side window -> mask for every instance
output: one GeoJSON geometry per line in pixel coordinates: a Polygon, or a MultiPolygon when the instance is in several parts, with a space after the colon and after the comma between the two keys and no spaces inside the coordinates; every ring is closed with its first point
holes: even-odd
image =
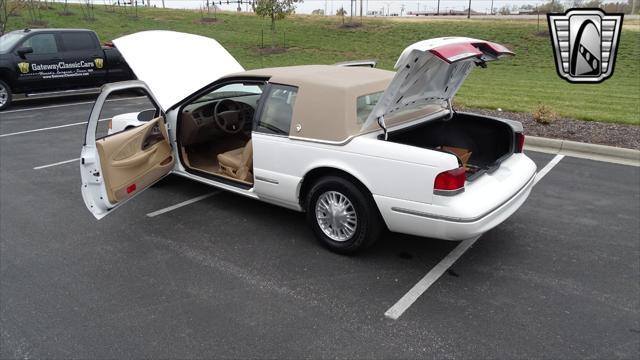
{"type": "Polygon", "coordinates": [[[58,48],[54,34],[36,34],[23,42],[22,46],[29,47],[33,48],[33,54],[49,54],[58,52],[58,48]]]}
{"type": "Polygon", "coordinates": [[[293,109],[298,90],[296,87],[281,85],[272,85],[268,94],[258,122],[256,125],[256,131],[272,134],[285,135],[289,134],[292,119],[293,109]]]}
{"type": "Polygon", "coordinates": [[[66,51],[71,51],[94,50],[97,44],[96,44],[92,34],[84,32],[75,33],[73,32],[62,32],[61,35],[63,44],[66,51]]]}
{"type": "Polygon", "coordinates": [[[161,110],[144,91],[130,90],[116,91],[109,94],[101,110],[96,132],[96,139],[99,139],[132,129],[142,125],[162,115],[161,110]]]}

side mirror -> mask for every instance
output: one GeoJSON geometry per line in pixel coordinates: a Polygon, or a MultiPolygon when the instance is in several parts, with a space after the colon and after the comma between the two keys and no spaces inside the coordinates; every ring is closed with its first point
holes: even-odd
{"type": "Polygon", "coordinates": [[[28,54],[33,53],[33,49],[34,48],[30,47],[22,46],[24,47],[19,47],[17,50],[17,54],[22,58],[24,59],[26,54],[28,54]]]}

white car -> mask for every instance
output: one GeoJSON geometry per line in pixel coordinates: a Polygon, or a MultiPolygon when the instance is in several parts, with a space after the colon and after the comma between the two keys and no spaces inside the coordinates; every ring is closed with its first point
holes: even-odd
{"type": "Polygon", "coordinates": [[[471,70],[512,52],[496,43],[467,38],[442,38],[422,41],[407,47],[396,62],[397,73],[373,68],[324,65],[296,66],[246,71],[216,40],[194,35],[164,31],[147,31],[122,37],[113,41],[139,80],[105,85],[90,115],[81,157],[82,196],[87,207],[98,220],[168,174],[172,173],[238,194],[307,213],[308,222],[320,242],[335,252],[353,253],[375,243],[385,228],[395,232],[448,240],[461,240],[481,235],[504,221],[523,204],[531,191],[537,166],[523,152],[524,136],[520,122],[452,111],[451,100],[471,70]],[[138,122],[136,113],[127,115],[134,126],[117,130],[99,139],[95,133],[108,95],[124,90],[145,92],[154,108],[138,122]]]}

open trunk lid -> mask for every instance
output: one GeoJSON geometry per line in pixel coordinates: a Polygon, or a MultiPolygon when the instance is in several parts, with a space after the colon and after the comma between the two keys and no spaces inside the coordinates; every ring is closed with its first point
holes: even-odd
{"type": "Polygon", "coordinates": [[[112,41],[138,79],[146,83],[164,110],[169,109],[198,90],[228,74],[244,71],[242,67],[232,55],[214,39],[192,34],[169,31],[154,30],[139,32],[118,38],[112,41]]]}
{"type": "Polygon", "coordinates": [[[363,128],[368,128],[377,121],[384,130],[393,125],[392,115],[407,110],[415,109],[430,104],[448,104],[473,68],[477,65],[482,65],[488,61],[496,60],[505,55],[513,55],[512,51],[501,45],[483,40],[461,37],[448,37],[425,40],[411,45],[404,50],[395,64],[396,74],[368,117],[363,128]]]}

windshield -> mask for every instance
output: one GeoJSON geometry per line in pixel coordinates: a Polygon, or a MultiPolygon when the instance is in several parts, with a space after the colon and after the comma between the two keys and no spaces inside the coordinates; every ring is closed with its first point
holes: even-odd
{"type": "Polygon", "coordinates": [[[238,83],[235,83],[223,86],[203,96],[199,99],[191,103],[197,103],[215,100],[224,98],[245,96],[252,95],[261,95],[264,85],[265,84],[246,83],[248,84],[238,83]]]}
{"type": "Polygon", "coordinates": [[[8,33],[0,37],[0,53],[6,53],[17,43],[24,37],[24,33],[11,32],[13,33],[8,33]]]}

